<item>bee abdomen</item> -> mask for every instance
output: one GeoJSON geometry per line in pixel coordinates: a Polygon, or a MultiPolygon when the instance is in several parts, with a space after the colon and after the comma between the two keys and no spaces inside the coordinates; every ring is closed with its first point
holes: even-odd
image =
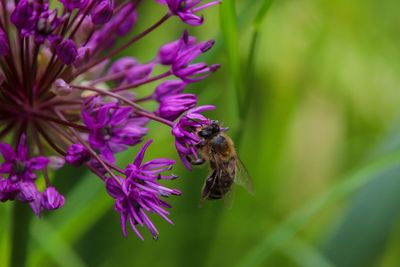
{"type": "Polygon", "coordinates": [[[230,190],[232,186],[234,180],[229,177],[223,177],[226,179],[219,179],[221,180],[216,182],[219,183],[209,189],[211,190],[210,191],[208,196],[207,199],[212,200],[217,200],[223,198],[230,190]]]}

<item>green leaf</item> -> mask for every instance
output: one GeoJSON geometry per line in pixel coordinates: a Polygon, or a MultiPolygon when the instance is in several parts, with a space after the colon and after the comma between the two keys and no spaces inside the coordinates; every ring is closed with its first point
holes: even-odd
{"type": "Polygon", "coordinates": [[[385,244],[396,224],[400,215],[400,211],[398,207],[400,202],[400,180],[398,176],[400,169],[399,167],[388,171],[378,176],[359,192],[351,204],[343,221],[332,234],[326,245],[325,250],[326,256],[334,262],[337,266],[348,267],[370,266],[377,262],[385,248],[385,244]]]}
{"type": "Polygon", "coordinates": [[[289,245],[285,246],[283,253],[284,253],[301,267],[308,267],[312,266],[323,267],[332,267],[336,266],[325,257],[325,255],[315,248],[302,240],[297,238],[293,238],[289,245]]]}
{"type": "Polygon", "coordinates": [[[239,262],[237,266],[244,267],[259,266],[274,251],[279,248],[294,237],[298,231],[318,213],[324,207],[328,204],[340,198],[345,196],[364,185],[377,175],[395,167],[399,166],[400,160],[400,151],[398,150],[378,159],[367,165],[356,170],[349,175],[342,177],[340,182],[298,212],[291,216],[284,222],[278,226],[275,230],[270,233],[266,234],[264,238],[239,262]]]}
{"type": "MultiPolygon", "coordinates": [[[[36,220],[33,224],[31,234],[35,235],[36,229],[43,227],[42,224],[51,225],[58,229],[58,235],[48,232],[43,232],[41,238],[46,239],[48,243],[56,242],[61,239],[71,246],[75,242],[102,217],[112,207],[112,201],[105,191],[103,182],[91,173],[89,173],[81,177],[82,181],[77,185],[72,193],[67,196],[67,203],[63,209],[49,219],[36,220]]],[[[57,246],[50,251],[46,247],[42,248],[38,247],[32,250],[29,262],[31,266],[39,266],[45,264],[48,254],[55,260],[64,248],[61,246],[57,246]]],[[[46,243],[41,245],[48,245],[46,243]]]]}
{"type": "Polygon", "coordinates": [[[10,222],[11,218],[11,213],[10,204],[7,205],[3,204],[0,208],[0,218],[2,218],[0,221],[0,266],[2,266],[6,267],[10,265],[10,257],[11,249],[10,245],[11,241],[11,226],[10,222]]]}
{"type": "MultiPolygon", "coordinates": [[[[85,267],[86,265],[63,238],[59,234],[57,231],[51,224],[44,220],[39,223],[34,224],[32,231],[32,235],[35,240],[52,258],[57,264],[57,266],[66,267],[72,266],[77,267],[85,267]]],[[[44,266],[42,265],[36,265],[39,266],[44,266]]]]}
{"type": "Polygon", "coordinates": [[[227,53],[229,72],[232,78],[237,94],[239,106],[239,110],[242,110],[241,101],[244,95],[243,77],[241,67],[241,62],[240,57],[238,25],[237,20],[235,2],[232,0],[228,0],[222,2],[220,9],[220,21],[223,40],[225,49],[226,49],[227,53]]]}
{"type": "Polygon", "coordinates": [[[254,20],[253,25],[257,32],[259,28],[266,16],[270,8],[273,1],[274,0],[264,0],[254,20]]]}

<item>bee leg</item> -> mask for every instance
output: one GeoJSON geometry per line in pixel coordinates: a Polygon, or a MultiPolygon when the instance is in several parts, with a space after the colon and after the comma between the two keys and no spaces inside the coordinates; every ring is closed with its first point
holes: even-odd
{"type": "Polygon", "coordinates": [[[196,148],[201,148],[205,146],[206,145],[206,141],[204,140],[202,141],[200,141],[196,146],[196,148]]]}
{"type": "Polygon", "coordinates": [[[186,157],[189,162],[193,165],[201,165],[206,161],[202,158],[196,159],[195,160],[188,156],[186,157]]]}
{"type": "Polygon", "coordinates": [[[202,195],[202,199],[207,199],[210,194],[210,191],[213,186],[214,186],[215,182],[216,178],[215,180],[216,171],[214,170],[211,175],[207,178],[203,186],[202,192],[201,197],[202,195]]]}
{"type": "Polygon", "coordinates": [[[192,161],[192,165],[201,165],[205,163],[205,160],[202,158],[200,158],[194,161],[192,161]]]}

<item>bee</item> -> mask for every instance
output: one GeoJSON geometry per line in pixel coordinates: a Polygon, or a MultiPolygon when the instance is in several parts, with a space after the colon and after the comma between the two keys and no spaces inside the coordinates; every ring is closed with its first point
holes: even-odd
{"type": "Polygon", "coordinates": [[[201,203],[205,200],[216,200],[225,198],[230,192],[234,183],[236,183],[246,188],[250,193],[254,193],[252,181],[247,170],[239,158],[235,149],[232,139],[226,134],[227,128],[223,128],[218,121],[212,121],[210,125],[204,126],[197,130],[197,134],[202,140],[198,146],[198,148],[203,158],[196,162],[192,162],[192,164],[201,164],[207,161],[209,163],[210,173],[204,183],[201,194],[201,203]]]}

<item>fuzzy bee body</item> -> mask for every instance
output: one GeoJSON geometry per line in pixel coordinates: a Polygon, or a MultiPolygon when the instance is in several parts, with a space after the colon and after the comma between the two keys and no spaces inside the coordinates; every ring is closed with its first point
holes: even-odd
{"type": "Polygon", "coordinates": [[[238,183],[246,187],[250,191],[252,191],[252,185],[251,180],[245,168],[238,157],[232,139],[225,133],[226,129],[222,128],[218,122],[214,121],[211,125],[205,127],[199,130],[197,134],[203,140],[199,145],[200,152],[204,160],[209,162],[210,170],[210,174],[204,183],[201,196],[203,200],[216,200],[224,198],[231,190],[234,182],[238,183]]]}
{"type": "Polygon", "coordinates": [[[232,140],[224,133],[220,133],[205,141],[205,143],[201,150],[201,153],[204,159],[208,161],[210,166],[211,172],[210,176],[206,180],[202,192],[202,198],[210,200],[219,199],[223,198],[230,190],[233,184],[236,172],[235,153],[232,140]]]}

